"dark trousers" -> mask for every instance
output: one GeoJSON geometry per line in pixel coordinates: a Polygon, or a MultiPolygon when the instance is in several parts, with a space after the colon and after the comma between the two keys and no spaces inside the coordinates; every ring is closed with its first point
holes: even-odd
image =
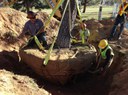
{"type": "MultiPolygon", "coordinates": [[[[40,43],[43,44],[44,48],[45,47],[47,46],[46,35],[43,31],[42,33],[37,34],[37,37],[40,43]]],[[[30,41],[29,39],[28,45],[26,45],[32,47],[36,45],[34,38],[33,37],[30,41]]]]}
{"type": "Polygon", "coordinates": [[[116,19],[113,27],[109,38],[111,38],[115,37],[117,32],[116,31],[119,24],[120,24],[120,30],[118,34],[117,35],[118,39],[119,38],[124,29],[125,19],[124,20],[125,16],[124,15],[120,16],[118,15],[116,19]]]}

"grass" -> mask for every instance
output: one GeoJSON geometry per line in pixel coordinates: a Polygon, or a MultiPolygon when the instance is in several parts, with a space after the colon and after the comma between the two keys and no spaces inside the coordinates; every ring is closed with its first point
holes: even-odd
{"type": "MultiPolygon", "coordinates": [[[[85,19],[98,19],[99,6],[88,6],[85,13],[82,13],[82,18],[85,19]]],[[[113,10],[113,6],[103,6],[102,11],[102,16],[103,20],[105,18],[110,18],[112,14],[113,10]]],[[[49,14],[52,12],[52,9],[44,9],[41,11],[46,12],[49,14]]],[[[81,11],[82,11],[82,10],[81,9],[81,11]]]]}
{"type": "MultiPolygon", "coordinates": [[[[95,7],[89,6],[91,7],[87,7],[86,12],[87,13],[82,13],[82,18],[89,19],[98,19],[99,6],[93,6],[95,7]]],[[[102,11],[102,18],[110,18],[112,14],[113,10],[113,6],[103,6],[102,11]]]]}

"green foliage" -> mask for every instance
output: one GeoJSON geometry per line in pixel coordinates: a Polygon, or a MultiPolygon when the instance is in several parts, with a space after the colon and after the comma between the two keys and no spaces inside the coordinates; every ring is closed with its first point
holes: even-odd
{"type": "MultiPolygon", "coordinates": [[[[88,3],[86,4],[90,6],[94,5],[101,4],[99,3],[103,0],[79,0],[83,6],[86,1],[88,3]]],[[[113,5],[113,3],[118,2],[120,1],[118,0],[104,0],[106,5],[113,5]]]]}
{"type": "Polygon", "coordinates": [[[39,9],[45,8],[49,8],[49,7],[46,2],[45,0],[19,0],[15,3],[14,3],[12,7],[15,9],[22,11],[27,11],[33,8],[37,9],[41,10],[39,9]]]}

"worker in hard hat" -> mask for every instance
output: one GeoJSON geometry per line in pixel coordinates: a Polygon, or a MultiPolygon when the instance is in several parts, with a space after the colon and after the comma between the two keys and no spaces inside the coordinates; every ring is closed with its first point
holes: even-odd
{"type": "Polygon", "coordinates": [[[103,39],[99,42],[98,46],[99,48],[96,60],[96,63],[95,61],[89,71],[91,73],[100,73],[105,74],[105,73],[107,70],[111,65],[113,61],[114,55],[113,50],[108,43],[109,42],[105,39],[103,39]]]}
{"type": "Polygon", "coordinates": [[[74,43],[72,44],[76,43],[80,43],[81,44],[82,42],[83,46],[85,44],[89,46],[90,48],[89,43],[89,39],[90,33],[89,28],[88,30],[86,26],[88,25],[85,24],[85,20],[82,21],[82,22],[78,24],[79,29],[79,33],[78,31],[71,40],[71,43],[74,43]]]}
{"type": "Polygon", "coordinates": [[[89,44],[89,40],[90,32],[87,28],[86,26],[88,25],[85,24],[85,20],[84,19],[80,25],[80,29],[81,28],[79,32],[80,32],[80,39],[83,45],[84,44],[86,44],[84,43],[89,44]]]}
{"type": "Polygon", "coordinates": [[[122,4],[120,5],[118,14],[115,20],[115,22],[109,37],[108,40],[112,40],[115,36],[116,38],[116,34],[117,35],[117,39],[120,39],[121,37],[122,32],[123,32],[126,19],[128,16],[128,0],[122,0],[122,4]],[[117,32],[117,28],[120,23],[120,30],[121,31],[117,32]],[[117,33],[118,33],[119,34],[117,34],[117,33]]]}
{"type": "Polygon", "coordinates": [[[113,61],[114,55],[113,50],[108,43],[109,42],[105,39],[102,39],[99,43],[98,45],[99,49],[99,51],[97,55],[96,64],[96,70],[98,70],[102,72],[106,72],[107,68],[109,68],[111,65],[113,61]]]}

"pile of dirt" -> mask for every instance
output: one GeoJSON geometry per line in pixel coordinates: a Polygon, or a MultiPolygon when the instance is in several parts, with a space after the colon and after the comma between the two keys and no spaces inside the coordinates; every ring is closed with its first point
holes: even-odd
{"type": "MultiPolygon", "coordinates": [[[[100,21],[92,19],[87,21],[86,22],[88,30],[89,29],[91,33],[90,39],[89,37],[90,42],[98,42],[102,39],[104,38],[108,38],[111,32],[111,30],[114,24],[114,20],[108,19],[110,20],[104,20],[100,21]]],[[[123,34],[122,33],[122,37],[124,40],[128,39],[128,31],[125,27],[123,34]]],[[[117,32],[119,32],[119,26],[117,29],[117,32]]],[[[121,46],[123,46],[122,44],[121,46]]]]}
{"type": "Polygon", "coordinates": [[[11,95],[9,94],[14,95],[52,95],[43,89],[39,88],[38,86],[34,81],[34,80],[26,76],[20,76],[8,71],[4,70],[0,70],[0,95],[11,95]]]}

